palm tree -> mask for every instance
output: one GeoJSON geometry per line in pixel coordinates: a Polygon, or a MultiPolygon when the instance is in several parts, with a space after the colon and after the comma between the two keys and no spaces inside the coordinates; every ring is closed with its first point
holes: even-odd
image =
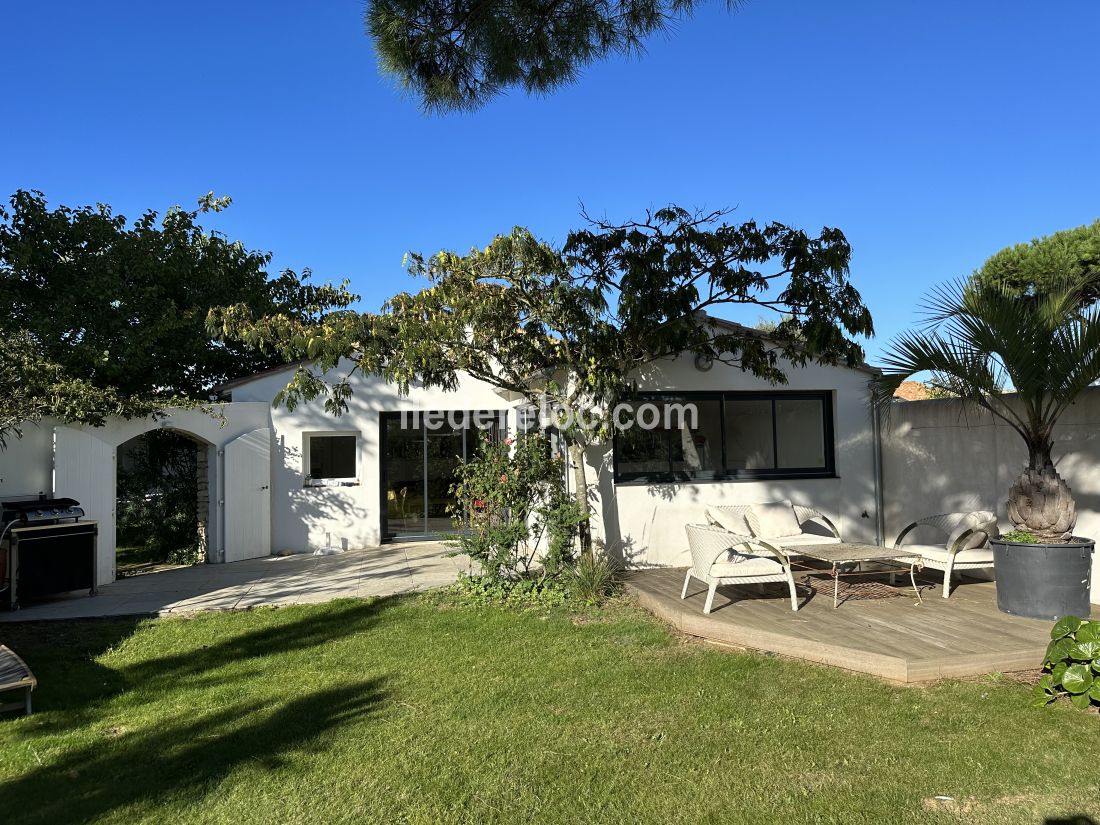
{"type": "Polygon", "coordinates": [[[1067,539],[1076,522],[1075,504],[1070,489],[1057,472],[1052,459],[1053,429],[1060,417],[1087,387],[1100,379],[1100,308],[1089,296],[1096,294],[1093,279],[1070,272],[1050,275],[1041,291],[1033,288],[1021,292],[1018,285],[975,278],[936,289],[927,304],[928,326],[902,334],[887,348],[884,373],[875,383],[874,396],[879,406],[887,403],[900,383],[918,373],[931,372],[931,384],[982,407],[1014,429],[1028,446],[1028,466],[1009,490],[1008,517],[1018,529],[1030,531],[1040,539],[1067,539]]]}

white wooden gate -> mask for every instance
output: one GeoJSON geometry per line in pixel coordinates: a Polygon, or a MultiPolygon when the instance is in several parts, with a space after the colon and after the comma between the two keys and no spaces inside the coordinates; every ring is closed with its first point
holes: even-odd
{"type": "Polygon", "coordinates": [[[54,496],[77,499],[85,513],[85,519],[98,521],[98,538],[96,584],[101,585],[114,581],[116,551],[115,512],[116,475],[115,471],[116,451],[113,445],[83,430],[66,427],[56,427],[55,434],[54,496]]]}
{"type": "Polygon", "coordinates": [[[271,475],[270,446],[272,433],[268,427],[250,431],[229,442],[224,449],[224,489],[225,561],[230,562],[270,555],[271,547],[270,491],[271,475]]]}

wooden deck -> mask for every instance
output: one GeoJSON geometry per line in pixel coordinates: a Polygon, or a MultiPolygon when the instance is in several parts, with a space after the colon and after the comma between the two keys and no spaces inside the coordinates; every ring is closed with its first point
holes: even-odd
{"type": "Polygon", "coordinates": [[[997,611],[995,584],[962,580],[944,600],[939,586],[928,579],[920,580],[924,601],[919,606],[911,589],[902,597],[879,599],[852,599],[833,609],[831,583],[817,583],[815,593],[800,585],[800,610],[791,612],[787,586],[719,587],[710,616],[702,614],[706,586],[693,578],[687,600],[679,599],[686,568],[667,568],[633,572],[625,584],[642,605],[683,632],[715,642],[761,650],[869,674],[900,683],[924,682],[941,679],[1039,668],[1049,639],[1050,622],[1010,616],[997,611]]]}

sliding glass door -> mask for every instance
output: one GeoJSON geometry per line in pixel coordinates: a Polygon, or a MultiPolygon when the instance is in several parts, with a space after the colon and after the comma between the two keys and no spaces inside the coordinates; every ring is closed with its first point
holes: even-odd
{"type": "Polygon", "coordinates": [[[456,483],[459,466],[477,451],[480,437],[498,438],[502,429],[503,411],[434,411],[425,413],[381,413],[381,478],[383,525],[383,539],[426,538],[456,530],[448,508],[452,501],[451,488],[456,483]]]}

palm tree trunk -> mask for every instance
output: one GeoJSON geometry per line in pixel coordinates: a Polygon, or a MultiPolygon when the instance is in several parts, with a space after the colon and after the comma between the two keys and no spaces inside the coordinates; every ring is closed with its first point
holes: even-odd
{"type": "Polygon", "coordinates": [[[1076,522],[1075,503],[1070,488],[1055,469],[1051,456],[1053,440],[1045,434],[1026,439],[1029,454],[1028,467],[1015,481],[1010,489],[1007,505],[1009,519],[1017,529],[1031,532],[1041,539],[1062,539],[1070,535],[1076,522]]]}

